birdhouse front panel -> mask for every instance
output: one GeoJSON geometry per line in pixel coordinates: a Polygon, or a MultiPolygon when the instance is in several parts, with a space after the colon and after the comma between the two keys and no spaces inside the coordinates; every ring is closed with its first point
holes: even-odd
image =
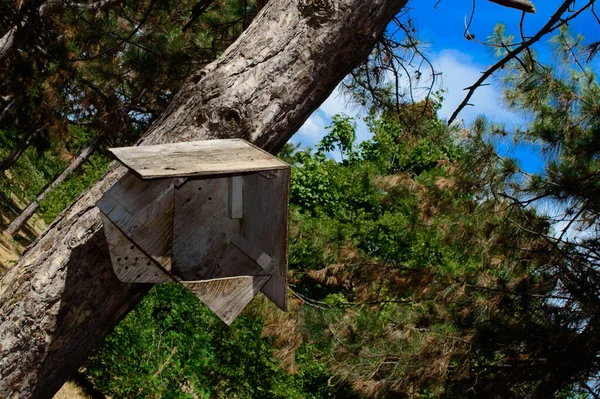
{"type": "Polygon", "coordinates": [[[260,290],[280,308],[286,310],[286,293],[288,208],[290,168],[287,164],[243,140],[214,140],[153,146],[112,149],[113,155],[131,170],[109,190],[97,204],[101,212],[114,271],[122,281],[146,283],[177,282],[184,285],[229,325],[260,290]]]}

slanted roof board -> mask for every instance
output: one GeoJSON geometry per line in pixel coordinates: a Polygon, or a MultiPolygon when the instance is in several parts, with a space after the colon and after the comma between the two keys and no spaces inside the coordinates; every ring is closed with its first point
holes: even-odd
{"type": "Polygon", "coordinates": [[[122,164],[144,179],[179,177],[204,176],[222,174],[252,172],[289,168],[289,165],[259,148],[241,139],[229,139],[227,140],[211,140],[158,145],[115,148],[109,149],[122,164]]]}

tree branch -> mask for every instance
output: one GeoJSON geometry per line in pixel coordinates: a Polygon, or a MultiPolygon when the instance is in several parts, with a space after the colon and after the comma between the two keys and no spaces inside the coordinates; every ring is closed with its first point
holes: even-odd
{"type": "Polygon", "coordinates": [[[532,2],[528,0],[488,0],[491,2],[501,5],[505,7],[517,9],[525,12],[534,13],[536,12],[536,8],[532,2]]]}
{"type": "Polygon", "coordinates": [[[562,18],[563,15],[576,0],[566,0],[563,3],[544,26],[532,37],[528,40],[524,42],[515,49],[509,52],[499,61],[483,73],[481,77],[468,89],[468,93],[461,103],[453,113],[448,121],[449,126],[455,120],[464,107],[468,105],[470,100],[476,89],[484,83],[487,79],[513,59],[518,56],[521,52],[540,40],[544,35],[551,33],[560,27],[566,24],[571,20],[576,17],[593,4],[594,0],[590,0],[586,5],[567,18],[562,18]]]}

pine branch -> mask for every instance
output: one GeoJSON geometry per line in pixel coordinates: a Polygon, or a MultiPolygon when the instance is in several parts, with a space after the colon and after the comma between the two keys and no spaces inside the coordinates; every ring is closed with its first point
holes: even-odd
{"type": "Polygon", "coordinates": [[[190,19],[182,29],[183,32],[185,32],[201,15],[205,13],[207,9],[211,6],[214,0],[202,0],[196,4],[191,11],[190,19]]]}
{"type": "Polygon", "coordinates": [[[490,77],[497,71],[502,68],[516,57],[523,51],[527,49],[532,45],[537,42],[543,37],[569,22],[591,6],[595,0],[589,0],[587,4],[565,19],[561,17],[575,2],[575,0],[565,0],[544,26],[532,37],[528,40],[522,43],[515,49],[507,53],[501,60],[485,71],[475,84],[466,89],[468,93],[463,100],[450,117],[448,121],[448,126],[456,119],[458,115],[469,103],[469,101],[476,90],[490,77]]]}

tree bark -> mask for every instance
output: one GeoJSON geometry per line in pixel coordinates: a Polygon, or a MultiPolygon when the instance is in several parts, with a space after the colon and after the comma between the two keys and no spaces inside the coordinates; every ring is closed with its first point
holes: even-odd
{"type": "Polygon", "coordinates": [[[57,186],[63,182],[74,172],[92,155],[102,142],[104,138],[104,136],[97,135],[91,139],[81,152],[69,165],[65,170],[53,179],[31,203],[10,223],[6,230],[6,232],[12,236],[32,217],[39,207],[39,203],[57,186]]]}
{"type": "MultiPolygon", "coordinates": [[[[273,153],[280,149],[352,68],[364,59],[389,22],[405,4],[406,0],[270,0],[244,33],[220,58],[192,76],[164,113],[149,130],[141,141],[144,145],[170,142],[233,137],[244,138],[273,153]]],[[[102,194],[124,174],[124,167],[112,165],[109,171],[62,214],[30,248],[0,282],[0,397],[51,397],[65,381],[85,360],[90,352],[137,303],[151,286],[142,284],[123,284],[114,276],[100,219],[95,204],[102,194]]]]}

